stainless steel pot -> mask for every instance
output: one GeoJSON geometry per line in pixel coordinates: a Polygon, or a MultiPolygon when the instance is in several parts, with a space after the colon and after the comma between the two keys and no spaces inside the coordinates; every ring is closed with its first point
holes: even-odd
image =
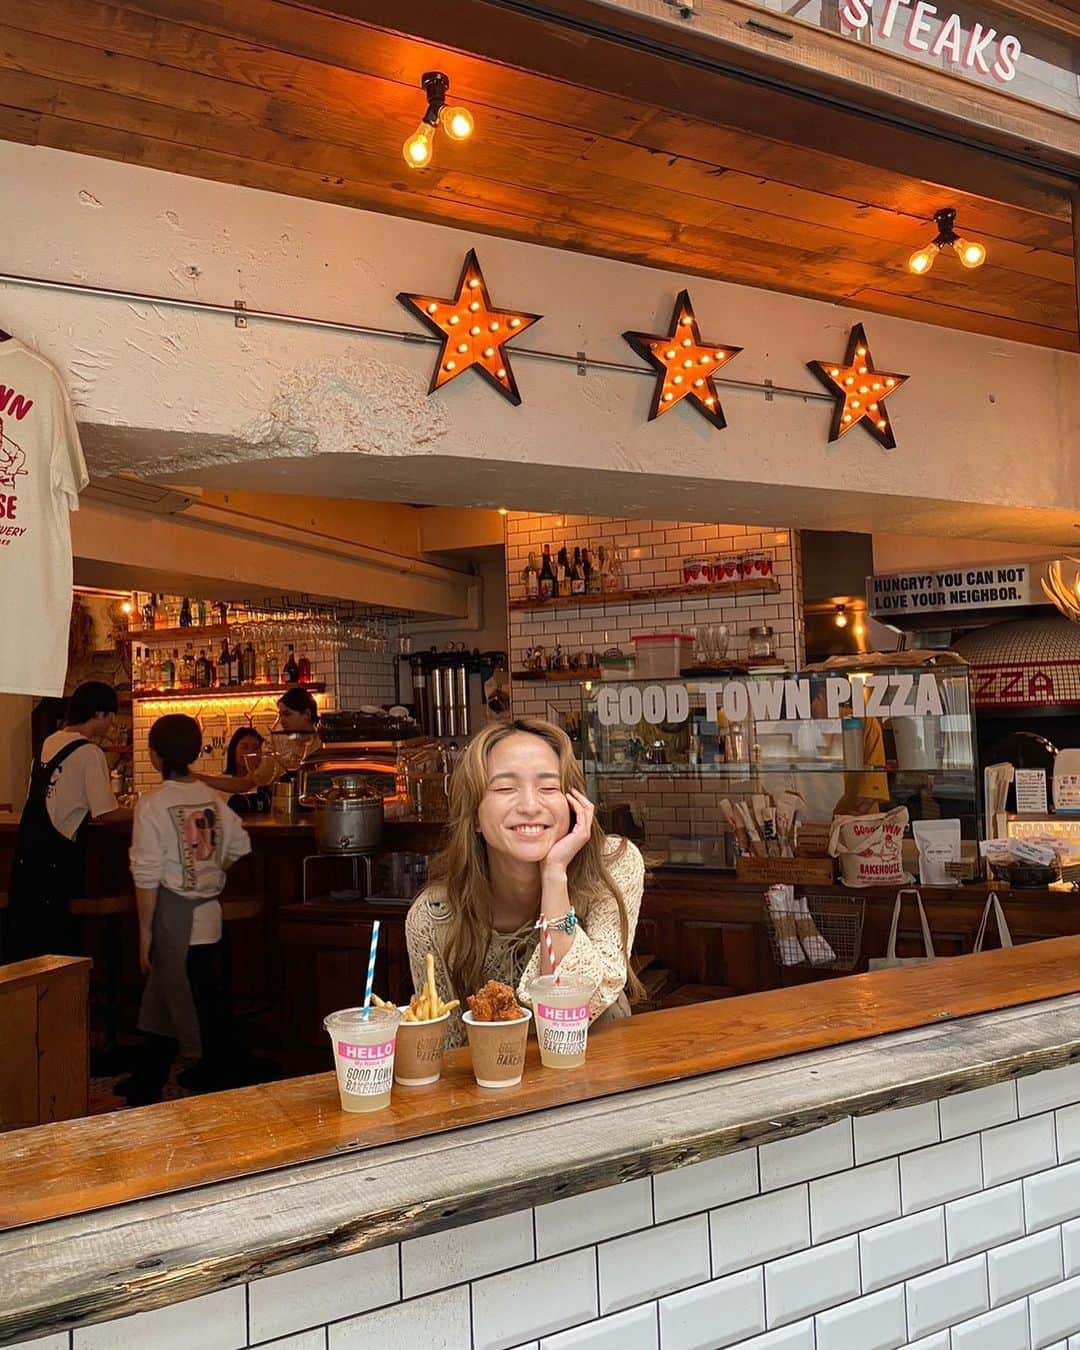
{"type": "Polygon", "coordinates": [[[314,812],[314,827],[318,848],[323,853],[361,853],[373,851],[381,843],[384,816],[382,795],[363,781],[350,777],[334,778],[332,788],[320,801],[314,812]]]}

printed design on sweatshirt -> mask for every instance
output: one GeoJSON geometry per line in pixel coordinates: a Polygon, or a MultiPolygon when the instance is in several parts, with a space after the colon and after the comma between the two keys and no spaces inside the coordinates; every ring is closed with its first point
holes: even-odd
{"type": "Polygon", "coordinates": [[[182,891],[198,893],[215,887],[222,869],[223,832],[221,827],[219,806],[209,801],[204,803],[169,806],[168,812],[176,834],[182,871],[182,891]]]}

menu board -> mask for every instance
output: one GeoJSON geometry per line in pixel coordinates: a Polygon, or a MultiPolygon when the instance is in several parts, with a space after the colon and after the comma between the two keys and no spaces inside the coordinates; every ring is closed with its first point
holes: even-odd
{"type": "Polygon", "coordinates": [[[1047,786],[1047,775],[1045,770],[1033,769],[1016,769],[1015,774],[1016,809],[1018,814],[1046,815],[1048,811],[1047,786]]]}

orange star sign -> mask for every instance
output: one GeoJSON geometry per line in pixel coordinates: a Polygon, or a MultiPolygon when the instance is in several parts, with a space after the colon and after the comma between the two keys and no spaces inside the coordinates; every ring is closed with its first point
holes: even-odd
{"type": "Polygon", "coordinates": [[[885,401],[905,384],[910,376],[877,371],[874,365],[863,326],[857,323],[851,330],[844,363],[808,361],[808,368],[834,396],[835,403],[829,441],[836,441],[861,422],[885,449],[895,449],[896,441],[885,401]]]}
{"type": "Polygon", "coordinates": [[[654,420],[688,397],[718,429],[724,429],[726,423],[714,380],[714,373],[741,352],[742,348],[729,345],[703,342],[688,292],[683,289],[676,299],[669,334],[653,335],[625,331],[623,337],[641,357],[650,363],[661,377],[656,382],[649,420],[654,420]]]}
{"type": "Polygon", "coordinates": [[[503,350],[503,345],[539,320],[541,315],[497,309],[492,306],[475,251],[471,249],[466,257],[454,299],[448,299],[409,293],[399,293],[396,299],[417,316],[442,343],[441,351],[429,388],[429,395],[472,367],[516,406],[522,401],[508,356],[503,350]]]}

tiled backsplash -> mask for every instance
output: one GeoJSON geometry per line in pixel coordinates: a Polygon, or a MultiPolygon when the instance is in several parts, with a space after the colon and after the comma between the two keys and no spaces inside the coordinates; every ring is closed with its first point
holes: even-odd
{"type": "Polygon", "coordinates": [[[1073,1065],[900,1110],[850,1118],[807,1133],[508,1215],[272,1276],[131,1318],[82,1328],[31,1344],[53,1350],[111,1350],[144,1345],[159,1350],[233,1350],[256,1345],[284,1350],[717,1350],[890,1350],[1080,1350],[1080,1066],[1073,1065]]]}

